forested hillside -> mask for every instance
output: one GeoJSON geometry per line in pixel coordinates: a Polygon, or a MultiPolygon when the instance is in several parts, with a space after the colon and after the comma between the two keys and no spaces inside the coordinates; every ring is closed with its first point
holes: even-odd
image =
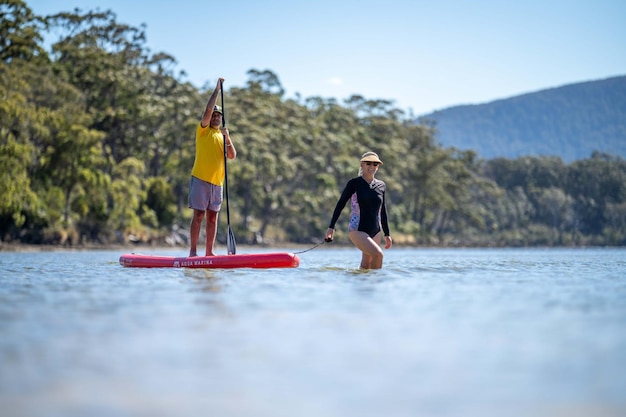
{"type": "MultiPolygon", "coordinates": [[[[416,124],[390,102],[354,96],[342,103],[321,97],[286,99],[278,75],[269,70],[250,69],[245,87],[229,88],[227,77],[224,95],[230,133],[237,146],[238,158],[229,163],[231,225],[239,243],[312,243],[321,241],[342,188],[357,173],[359,156],[367,150],[377,151],[385,163],[377,176],[387,183],[388,210],[392,236],[397,244],[466,246],[581,245],[626,245],[626,161],[620,157],[597,152],[567,164],[557,157],[534,157],[479,159],[474,151],[438,146],[434,126],[428,122],[416,124]]],[[[63,13],[47,17],[35,16],[23,1],[14,0],[0,4],[0,249],[4,242],[68,245],[120,243],[173,244],[186,245],[191,212],[186,206],[189,177],[194,157],[194,131],[211,91],[197,90],[177,71],[175,58],[166,53],[151,53],[145,44],[145,30],[117,23],[113,12],[63,13]],[[51,40],[49,49],[43,47],[43,33],[51,40]]],[[[336,242],[347,242],[347,212],[338,223],[336,242]]],[[[223,242],[225,228],[222,220],[217,239],[223,242]]]]}
{"type": "Polygon", "coordinates": [[[474,150],[482,158],[532,156],[557,156],[568,162],[588,157],[595,151],[626,157],[626,75],[602,80],[578,83],[527,94],[483,104],[456,106],[422,116],[437,123],[437,137],[441,145],[474,150]]]}

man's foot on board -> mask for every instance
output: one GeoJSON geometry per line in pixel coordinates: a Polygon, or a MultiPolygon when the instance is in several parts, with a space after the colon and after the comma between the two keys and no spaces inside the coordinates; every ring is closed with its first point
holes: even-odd
{"type": "Polygon", "coordinates": [[[197,253],[195,252],[190,252],[189,257],[196,257],[197,255],[197,253]]]}

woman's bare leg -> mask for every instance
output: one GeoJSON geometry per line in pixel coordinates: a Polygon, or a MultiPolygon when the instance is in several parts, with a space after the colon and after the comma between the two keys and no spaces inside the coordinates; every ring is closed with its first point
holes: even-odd
{"type": "Polygon", "coordinates": [[[360,268],[367,269],[382,269],[383,257],[382,247],[376,242],[380,240],[380,232],[373,240],[367,233],[358,231],[352,231],[348,233],[350,238],[354,245],[363,252],[360,268]]]}

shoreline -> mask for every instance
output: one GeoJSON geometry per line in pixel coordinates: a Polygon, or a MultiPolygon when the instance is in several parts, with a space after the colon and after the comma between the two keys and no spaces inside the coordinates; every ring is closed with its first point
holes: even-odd
{"type": "MultiPolygon", "coordinates": [[[[12,243],[0,242],[0,253],[7,252],[62,252],[103,251],[116,251],[133,253],[140,251],[162,251],[169,250],[176,251],[187,250],[188,246],[142,244],[84,244],[71,246],[67,245],[35,244],[12,243]]],[[[626,246],[595,245],[565,246],[555,246],[535,245],[519,246],[513,245],[509,246],[489,245],[418,245],[394,244],[392,248],[437,249],[514,249],[518,248],[537,249],[578,249],[601,248],[626,248],[626,246]]],[[[249,253],[256,249],[264,249],[279,248],[291,252],[295,252],[325,247],[328,249],[330,245],[312,243],[308,244],[286,242],[281,244],[271,244],[255,245],[245,244],[237,245],[237,249],[242,249],[249,253]]],[[[350,243],[339,243],[333,242],[331,246],[338,249],[342,248],[355,247],[350,243]]],[[[218,244],[215,249],[219,252],[226,251],[226,245],[218,244]]]]}
{"type": "MultiPolygon", "coordinates": [[[[74,246],[64,245],[34,244],[10,243],[0,242],[0,253],[5,252],[63,252],[100,251],[115,251],[126,252],[147,251],[152,250],[156,251],[171,250],[173,251],[188,250],[188,246],[153,245],[149,244],[97,244],[75,245],[74,246]]],[[[238,244],[236,249],[243,249],[249,251],[254,249],[283,248],[281,249],[292,248],[296,251],[311,248],[316,244],[286,243],[284,244],[260,245],[238,244]]],[[[215,248],[218,253],[222,247],[226,252],[226,245],[219,244],[215,248]]],[[[336,244],[335,247],[345,247],[348,245],[336,244]]]]}

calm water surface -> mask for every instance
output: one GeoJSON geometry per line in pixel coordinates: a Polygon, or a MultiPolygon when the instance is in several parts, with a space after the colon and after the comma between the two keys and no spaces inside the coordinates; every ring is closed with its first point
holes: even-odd
{"type": "MultiPolygon", "coordinates": [[[[228,416],[264,417],[569,416],[626,416],[626,249],[456,249],[394,249],[387,251],[383,270],[365,272],[357,270],[360,254],[352,249],[324,246],[300,255],[301,265],[298,269],[248,270],[134,269],[118,265],[119,251],[0,253],[0,415],[9,417],[228,416]]],[[[183,250],[143,252],[184,255],[183,250]]],[[[240,253],[256,251],[239,248],[240,253]]]]}

